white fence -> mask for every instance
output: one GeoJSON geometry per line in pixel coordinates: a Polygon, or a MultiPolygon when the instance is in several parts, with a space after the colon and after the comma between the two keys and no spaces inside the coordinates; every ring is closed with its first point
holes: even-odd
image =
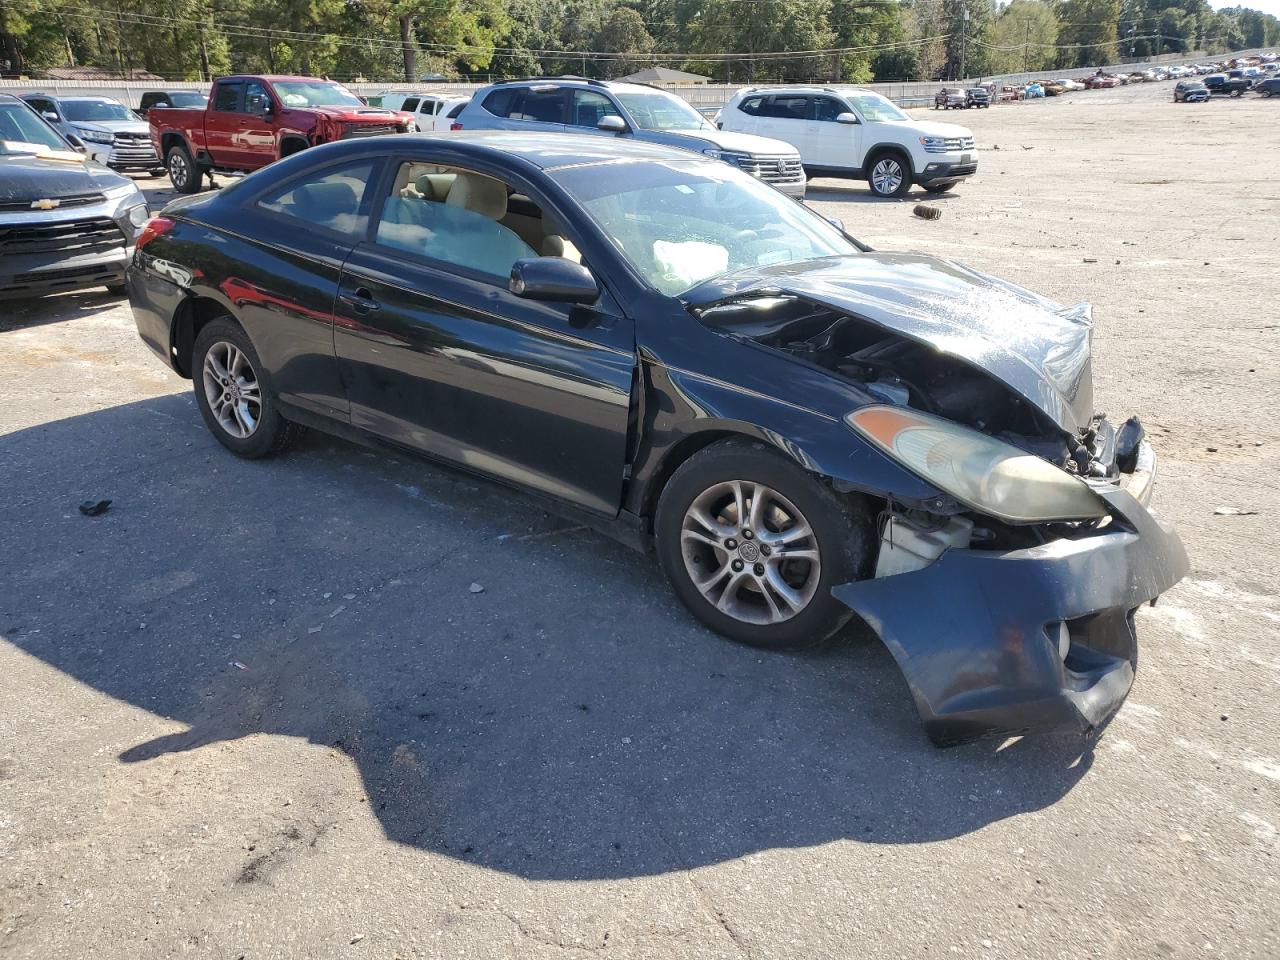
{"type": "MultiPolygon", "coordinates": [[[[155,90],[196,90],[207,92],[210,85],[204,82],[146,81],[76,81],[0,80],[0,93],[20,93],[38,90],[66,97],[83,96],[105,96],[117,99],[132,107],[139,107],[142,93],[155,90]]],[[[906,81],[860,84],[860,88],[873,90],[900,104],[907,105],[932,101],[933,96],[942,85],[962,85],[970,81],[906,81]]],[[[394,90],[409,90],[469,96],[484,83],[435,83],[413,84],[378,82],[344,84],[352,91],[364,96],[375,95],[394,90]]],[[[717,107],[723,105],[738,90],[750,84],[745,82],[729,84],[680,85],[666,87],[696,107],[717,107]]],[[[1123,69],[1130,72],[1143,70],[1157,64],[1167,66],[1257,55],[1260,49],[1212,56],[1201,53],[1181,55],[1166,55],[1141,62],[1110,65],[1102,68],[1106,73],[1123,69]]],[[[1034,79],[1070,77],[1082,78],[1095,72],[1098,67],[1089,67],[971,78],[972,82],[989,79],[999,85],[1019,85],[1034,79]]],[[[819,86],[825,81],[814,81],[819,86]]]]}

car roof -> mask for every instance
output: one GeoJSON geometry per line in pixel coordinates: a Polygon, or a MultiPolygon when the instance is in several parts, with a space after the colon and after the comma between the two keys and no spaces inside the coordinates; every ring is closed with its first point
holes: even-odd
{"type": "Polygon", "coordinates": [[[554,77],[544,77],[524,78],[496,82],[491,86],[495,89],[541,86],[559,86],[586,89],[598,89],[602,88],[618,92],[648,92],[656,90],[665,93],[669,92],[648,84],[620,81],[603,81],[573,76],[554,77]]]}
{"type": "Polygon", "coordinates": [[[233,75],[217,76],[214,82],[236,80],[264,80],[269,82],[290,81],[330,83],[338,83],[338,81],[323,79],[325,78],[300,75],[278,75],[256,74],[231,74],[233,75]]]}
{"type": "Polygon", "coordinates": [[[565,133],[547,133],[516,131],[464,131],[451,133],[447,138],[431,134],[409,135],[494,158],[514,157],[544,170],[607,161],[697,161],[713,162],[688,150],[635,140],[565,133]]]}

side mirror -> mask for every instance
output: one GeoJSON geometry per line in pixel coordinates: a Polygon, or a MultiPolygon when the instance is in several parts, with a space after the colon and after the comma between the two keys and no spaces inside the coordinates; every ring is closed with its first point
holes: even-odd
{"type": "Polygon", "coordinates": [[[40,115],[45,119],[52,122],[58,122],[60,118],[58,113],[53,111],[45,111],[40,115]]]}
{"type": "Polygon", "coordinates": [[[835,119],[837,123],[855,125],[860,123],[860,122],[856,115],[851,112],[846,111],[838,114],[835,119]]]}
{"type": "Polygon", "coordinates": [[[602,131],[614,133],[625,133],[629,129],[622,117],[616,115],[610,114],[601,117],[596,124],[597,128],[602,131]]]}
{"type": "Polygon", "coordinates": [[[830,224],[843,234],[845,233],[845,227],[843,222],[841,219],[833,217],[828,217],[827,219],[830,224]]]}
{"type": "Polygon", "coordinates": [[[600,296],[599,288],[590,271],[579,263],[560,257],[537,257],[517,260],[512,267],[509,288],[513,294],[528,299],[586,304],[595,302],[600,296]]]}

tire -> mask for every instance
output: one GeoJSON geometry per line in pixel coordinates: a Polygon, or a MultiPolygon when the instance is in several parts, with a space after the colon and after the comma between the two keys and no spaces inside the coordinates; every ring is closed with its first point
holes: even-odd
{"type": "Polygon", "coordinates": [[[149,176],[153,178],[159,178],[167,174],[167,168],[163,166],[159,166],[149,171],[149,176]]]}
{"type": "Polygon", "coordinates": [[[231,316],[220,316],[207,323],[200,331],[194,343],[190,368],[196,400],[207,427],[217,440],[235,455],[248,459],[254,459],[278,453],[287,447],[302,429],[280,415],[264,368],[249,337],[231,316]],[[229,387],[233,402],[219,404],[216,410],[213,404],[219,400],[216,373],[219,369],[236,375],[221,378],[224,390],[229,387]]]}
{"type": "Polygon", "coordinates": [[[956,186],[956,182],[947,183],[933,186],[927,186],[924,188],[928,193],[939,194],[948,192],[956,186]]]}
{"type": "Polygon", "coordinates": [[[879,197],[890,198],[899,198],[905,196],[912,186],[912,176],[909,163],[900,153],[890,151],[875,154],[869,159],[867,167],[869,171],[867,181],[872,193],[879,197]],[[896,166],[896,182],[893,171],[896,166]],[[881,186],[876,186],[879,179],[881,186]],[[890,165],[882,168],[882,164],[890,165]]]}
{"type": "Polygon", "coordinates": [[[199,192],[203,174],[184,144],[179,143],[171,147],[166,156],[166,167],[173,187],[179,194],[192,194],[199,192]]]}
{"type": "Polygon", "coordinates": [[[825,484],[765,444],[746,440],[725,440],[699,451],[674,472],[660,496],[655,517],[655,540],[659,560],[677,596],[704,625],[737,642],[770,649],[792,649],[822,643],[851,618],[852,612],[830,594],[832,586],[871,575],[875,531],[872,513],[860,497],[839,497],[825,484]],[[807,557],[781,558],[780,537],[807,529],[789,543],[789,550],[807,557]],[[761,530],[750,530],[750,517],[759,502],[761,530]],[[695,572],[706,567],[712,574],[700,585],[694,580],[695,572]],[[697,518],[699,511],[712,525],[697,518]],[[736,521],[745,514],[747,525],[736,521]],[[744,508],[736,508],[739,494],[744,508]]]}
{"type": "Polygon", "coordinates": [[[106,284],[106,289],[110,294],[118,296],[126,296],[128,291],[127,283],[122,282],[120,283],[106,284]]]}

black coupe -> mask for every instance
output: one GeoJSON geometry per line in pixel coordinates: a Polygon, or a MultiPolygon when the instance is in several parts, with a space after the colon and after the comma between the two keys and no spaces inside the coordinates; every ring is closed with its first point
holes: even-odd
{"type": "Polygon", "coordinates": [[[1180,579],[1188,565],[1178,537],[1146,511],[1155,462],[1136,419],[1117,426],[1093,412],[1088,305],[1066,308],[945,259],[872,251],[805,206],[725,163],[657,145],[558,134],[465,134],[347,141],[310,149],[212,194],[176,200],[144,230],[128,278],[141,337],[193,386],[208,428],[232,453],[253,458],[282,449],[300,425],[416,453],[532,491],[656,554],[678,595],[707,626],[743,642],[781,648],[825,639],[857,612],[878,632],[903,668],[930,736],[943,743],[999,732],[1063,728],[1090,731],[1121,705],[1136,659],[1132,612],[1180,579]]]}

